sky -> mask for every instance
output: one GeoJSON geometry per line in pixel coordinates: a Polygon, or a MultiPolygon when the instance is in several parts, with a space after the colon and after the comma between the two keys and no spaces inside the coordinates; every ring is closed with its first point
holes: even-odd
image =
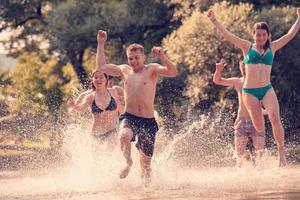
{"type": "MultiPolygon", "coordinates": [[[[5,56],[6,52],[3,45],[0,42],[0,68],[5,67],[5,68],[9,68],[10,69],[14,67],[16,62],[15,59],[8,57],[5,56]]],[[[2,40],[6,37],[7,37],[8,34],[5,32],[0,32],[0,40],[2,40]]]]}

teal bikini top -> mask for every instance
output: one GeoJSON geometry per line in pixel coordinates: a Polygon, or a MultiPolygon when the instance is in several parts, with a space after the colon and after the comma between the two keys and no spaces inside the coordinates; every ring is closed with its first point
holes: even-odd
{"type": "Polygon", "coordinates": [[[273,59],[274,57],[271,49],[270,48],[262,55],[256,50],[253,49],[252,46],[251,46],[245,58],[245,64],[261,64],[270,65],[268,66],[272,67],[273,59]]]}

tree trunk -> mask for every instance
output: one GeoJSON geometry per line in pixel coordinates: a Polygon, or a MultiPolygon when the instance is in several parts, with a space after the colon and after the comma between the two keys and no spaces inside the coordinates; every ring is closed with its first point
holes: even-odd
{"type": "Polygon", "coordinates": [[[80,51],[77,55],[75,52],[68,52],[68,58],[69,58],[72,65],[76,74],[80,81],[84,89],[88,89],[89,87],[90,82],[88,76],[88,75],[83,66],[83,57],[84,51],[80,51]]]}

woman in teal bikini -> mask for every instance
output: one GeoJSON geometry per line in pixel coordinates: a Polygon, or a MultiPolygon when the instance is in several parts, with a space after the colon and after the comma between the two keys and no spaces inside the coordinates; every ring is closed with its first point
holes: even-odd
{"type": "Polygon", "coordinates": [[[297,11],[298,18],[287,34],[280,38],[274,41],[270,42],[270,35],[268,26],[265,22],[255,23],[253,34],[254,44],[246,40],[244,40],[234,35],[224,28],[216,19],[213,11],[211,9],[207,15],[214,25],[223,36],[227,40],[242,50],[245,58],[246,78],[243,87],[243,99],[246,107],[249,113],[256,130],[261,133],[265,131],[265,128],[261,106],[261,101],[265,107],[273,129],[273,134],[277,144],[279,166],[285,166],[286,162],[284,140],[284,130],[280,119],[279,104],[275,93],[270,82],[270,76],[275,52],[284,46],[293,38],[294,38],[298,31],[300,26],[300,7],[297,11]]]}

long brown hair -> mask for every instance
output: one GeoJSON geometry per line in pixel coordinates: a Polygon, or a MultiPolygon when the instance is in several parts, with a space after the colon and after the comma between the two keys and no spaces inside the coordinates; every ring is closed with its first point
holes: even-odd
{"type": "Polygon", "coordinates": [[[259,22],[255,24],[253,28],[254,30],[253,32],[254,34],[257,29],[261,29],[266,30],[266,31],[268,35],[268,39],[265,44],[263,48],[264,48],[264,52],[265,51],[269,48],[270,48],[271,43],[270,38],[270,33],[268,24],[265,22],[259,22]]]}
{"type": "MultiPolygon", "coordinates": [[[[91,77],[92,79],[97,72],[102,72],[102,71],[95,69],[97,70],[95,70],[91,73],[91,77]]],[[[91,88],[94,90],[96,90],[96,88],[93,83],[93,81],[91,81],[91,88]]],[[[107,86],[108,79],[108,75],[105,73],[103,73],[106,79],[106,84],[107,86]]]]}

